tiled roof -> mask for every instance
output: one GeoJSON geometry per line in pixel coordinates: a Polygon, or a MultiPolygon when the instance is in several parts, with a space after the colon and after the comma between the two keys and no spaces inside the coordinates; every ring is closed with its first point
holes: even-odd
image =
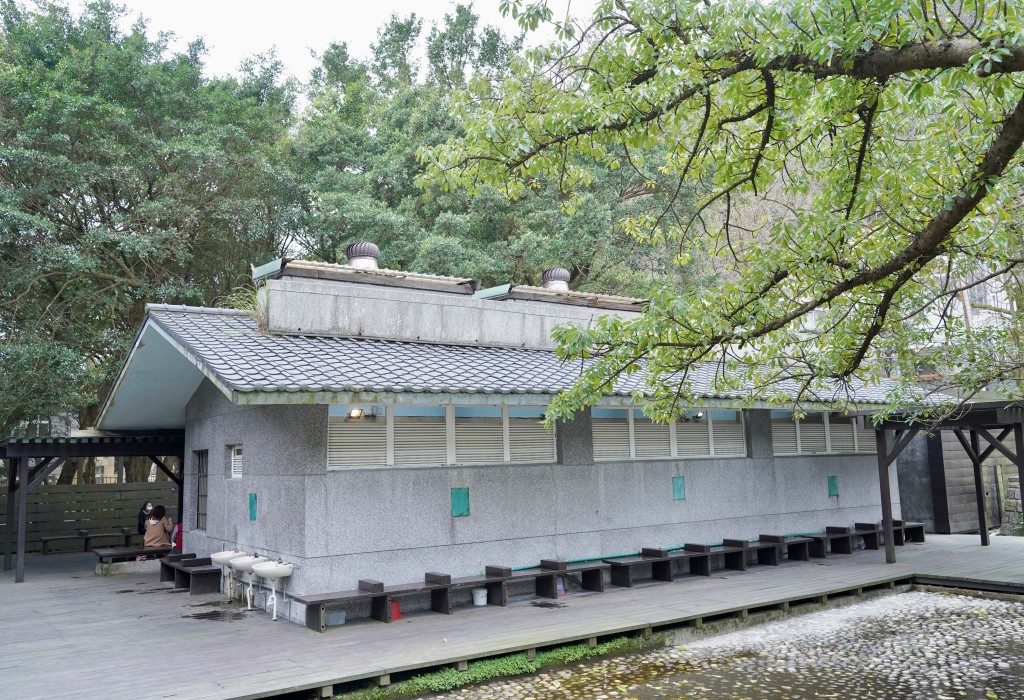
{"type": "MultiPolygon", "coordinates": [[[[491,347],[430,344],[352,338],[268,335],[258,332],[255,321],[244,311],[161,305],[149,305],[149,317],[230,390],[241,392],[398,392],[402,393],[555,394],[569,387],[579,375],[580,363],[561,363],[551,351],[491,347]]],[[[746,396],[742,392],[716,393],[712,390],[714,367],[709,366],[695,369],[689,376],[699,394],[707,398],[738,399],[746,396]]],[[[857,392],[857,400],[864,403],[885,403],[884,388],[866,386],[857,392]]],[[[643,386],[643,375],[639,372],[622,380],[614,394],[627,395],[643,386]]]]}

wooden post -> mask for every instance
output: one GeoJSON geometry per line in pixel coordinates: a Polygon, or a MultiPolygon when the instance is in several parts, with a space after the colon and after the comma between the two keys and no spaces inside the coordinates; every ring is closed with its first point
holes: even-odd
{"type": "Polygon", "coordinates": [[[1015,448],[1016,458],[1014,461],[1016,466],[1019,479],[1021,484],[1024,484],[1024,423],[1016,423],[1014,427],[1015,448]]]}
{"type": "Polygon", "coordinates": [[[18,458],[19,490],[19,503],[17,545],[17,552],[15,568],[15,583],[24,582],[24,564],[26,544],[28,488],[29,475],[28,462],[27,458],[18,458]]]}
{"type": "Polygon", "coordinates": [[[979,530],[982,546],[990,546],[986,508],[984,480],[981,461],[978,457],[980,448],[977,430],[970,430],[970,442],[972,453],[971,458],[973,466],[979,524],[979,530]]]}
{"type": "Polygon", "coordinates": [[[875,433],[882,507],[882,516],[885,545],[886,563],[891,564],[896,563],[895,545],[894,541],[891,496],[889,477],[889,461],[886,447],[885,430],[876,428],[875,433]]]}
{"type": "Polygon", "coordinates": [[[979,456],[979,447],[978,434],[976,430],[970,430],[970,440],[964,437],[962,429],[953,427],[953,432],[971,461],[973,469],[976,495],[976,501],[979,520],[979,531],[982,546],[989,546],[989,541],[984,496],[984,482],[981,467],[982,460],[979,456]]]}
{"type": "Polygon", "coordinates": [[[8,477],[5,522],[4,572],[12,569],[12,555],[14,539],[15,517],[15,496],[17,485],[17,477],[19,458],[8,458],[8,477]]]}

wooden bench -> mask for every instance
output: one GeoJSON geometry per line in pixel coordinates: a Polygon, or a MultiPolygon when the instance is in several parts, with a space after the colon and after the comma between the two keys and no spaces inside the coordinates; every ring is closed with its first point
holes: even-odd
{"type": "Polygon", "coordinates": [[[322,594],[295,596],[294,600],[306,606],[306,627],[312,630],[322,632],[326,629],[326,607],[331,604],[364,600],[370,600],[370,618],[387,623],[392,621],[392,599],[397,596],[427,592],[431,593],[431,609],[447,614],[451,614],[451,588],[473,585],[487,580],[491,577],[469,577],[452,581],[451,575],[435,572],[429,572],[425,574],[423,582],[387,586],[382,582],[368,579],[360,580],[356,590],[322,594]]]}
{"type": "Polygon", "coordinates": [[[878,524],[866,523],[854,523],[854,536],[860,536],[863,540],[865,545],[864,549],[877,550],[880,548],[881,536],[882,533],[881,528],[878,524]]]}
{"type": "Polygon", "coordinates": [[[786,557],[792,561],[809,561],[809,546],[812,541],[811,537],[761,534],[756,542],[751,544],[756,546],[758,564],[778,566],[780,562],[782,550],[786,549],[786,557]]]}
{"type": "Polygon", "coordinates": [[[75,534],[44,536],[40,538],[42,545],[42,554],[48,554],[52,553],[50,543],[57,541],[83,539],[83,551],[87,552],[92,549],[92,540],[96,538],[109,537],[113,537],[122,538],[125,547],[131,546],[131,542],[133,535],[132,529],[125,527],[121,527],[118,531],[104,532],[97,532],[84,529],[77,530],[75,534]]]}
{"type": "Polygon", "coordinates": [[[901,520],[893,520],[893,537],[895,546],[903,546],[906,542],[923,543],[925,540],[925,535],[924,524],[919,522],[909,522],[901,520]]]}
{"type": "MultiPolygon", "coordinates": [[[[109,563],[133,560],[140,556],[144,556],[158,558],[164,557],[171,551],[170,545],[159,547],[131,546],[123,547],[94,548],[92,552],[98,556],[101,563],[109,563]]],[[[187,557],[195,557],[193,553],[187,557]]],[[[180,557],[181,555],[170,555],[180,557]]]]}
{"type": "Polygon", "coordinates": [[[852,527],[840,526],[828,526],[824,533],[810,535],[810,556],[816,558],[826,558],[829,553],[836,554],[852,554],[854,530],[852,527]]]}
{"type": "Polygon", "coordinates": [[[422,582],[386,586],[382,581],[360,579],[357,590],[323,594],[297,596],[293,599],[306,606],[306,627],[322,633],[326,628],[326,608],[330,604],[369,600],[371,618],[387,623],[392,621],[392,599],[407,595],[429,593],[431,611],[451,615],[454,607],[454,591],[467,588],[486,588],[488,605],[507,606],[509,601],[509,583],[534,580],[536,596],[557,599],[557,576],[580,574],[583,588],[597,592],[604,591],[602,572],[609,567],[602,562],[584,562],[570,564],[563,560],[542,560],[540,566],[517,570],[508,567],[488,565],[483,575],[452,578],[450,574],[438,572],[427,572],[422,582]]]}
{"type": "Polygon", "coordinates": [[[716,555],[723,555],[724,561],[724,567],[728,569],[742,571],[746,570],[746,560],[747,542],[743,540],[724,540],[722,545],[715,546],[691,543],[684,544],[684,550],[689,559],[691,574],[710,576],[711,566],[710,557],[716,555]]]}
{"type": "Polygon", "coordinates": [[[603,560],[610,568],[610,576],[611,584],[618,587],[632,587],[634,583],[633,574],[633,568],[638,565],[651,565],[652,579],[659,581],[670,582],[674,580],[673,560],[680,557],[677,553],[665,549],[653,548],[642,548],[641,553],[637,555],[611,558],[603,560]]]}
{"type": "Polygon", "coordinates": [[[219,592],[221,579],[223,572],[220,566],[213,565],[210,557],[195,558],[194,554],[187,555],[169,555],[162,558],[160,565],[160,582],[167,582],[173,581],[175,589],[188,587],[190,595],[213,593],[219,592]]]}
{"type": "Polygon", "coordinates": [[[683,548],[674,550],[655,548],[643,548],[640,554],[603,560],[611,566],[611,584],[620,587],[632,587],[634,583],[633,568],[640,565],[651,565],[652,580],[668,582],[675,581],[674,562],[680,560],[687,560],[690,575],[710,576],[712,556],[723,555],[725,568],[742,571],[746,568],[745,560],[747,549],[745,540],[728,540],[721,545],[715,546],[691,543],[685,544],[683,548]]]}

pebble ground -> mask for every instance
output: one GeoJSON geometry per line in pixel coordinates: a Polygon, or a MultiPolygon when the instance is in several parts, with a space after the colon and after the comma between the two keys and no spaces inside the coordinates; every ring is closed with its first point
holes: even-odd
{"type": "Polygon", "coordinates": [[[805,615],[653,651],[590,662],[440,695],[447,700],[542,700],[569,698],[663,700],[682,698],[752,700],[804,700],[812,698],[835,698],[839,700],[1015,700],[1024,698],[1024,603],[936,593],[912,592],[805,615]]]}

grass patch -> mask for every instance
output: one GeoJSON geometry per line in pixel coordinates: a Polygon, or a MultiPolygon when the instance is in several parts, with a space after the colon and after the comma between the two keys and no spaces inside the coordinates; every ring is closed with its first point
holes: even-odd
{"type": "Polygon", "coordinates": [[[524,652],[470,662],[466,671],[461,672],[449,667],[415,676],[383,688],[367,688],[334,696],[336,700],[382,700],[414,696],[437,692],[447,692],[463,686],[482,684],[493,680],[533,673],[543,668],[565,665],[599,657],[638,651],[663,644],[663,638],[658,634],[649,639],[638,637],[617,637],[592,648],[585,643],[574,644],[538,651],[534,659],[529,660],[524,652]]]}

